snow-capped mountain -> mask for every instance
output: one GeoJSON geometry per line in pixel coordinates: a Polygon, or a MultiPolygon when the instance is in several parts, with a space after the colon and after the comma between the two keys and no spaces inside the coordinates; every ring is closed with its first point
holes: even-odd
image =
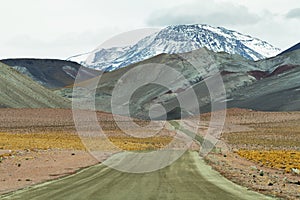
{"type": "Polygon", "coordinates": [[[90,55],[92,53],[90,52],[86,53],[84,53],[73,56],[70,57],[65,60],[70,61],[76,62],[80,64],[85,65],[85,62],[90,55]]]}
{"type": "Polygon", "coordinates": [[[226,52],[232,54],[238,54],[250,60],[257,60],[277,55],[281,50],[259,39],[220,27],[214,27],[207,25],[173,25],[165,28],[158,32],[144,38],[132,46],[122,47],[116,47],[108,49],[97,49],[90,54],[86,61],[81,63],[82,64],[88,67],[106,71],[112,71],[146,59],[162,53],[166,53],[170,54],[187,52],[205,47],[215,52],[226,52]]]}
{"type": "MultiPolygon", "coordinates": [[[[98,69],[105,71],[112,71],[117,68],[119,68],[117,65],[115,68],[114,64],[116,61],[117,60],[128,52],[131,48],[130,46],[126,46],[124,47],[115,47],[107,49],[100,49],[96,50],[91,54],[90,55],[85,62],[85,64],[86,66],[98,69]]],[[[124,62],[126,59],[127,58],[124,58],[124,62]]]]}

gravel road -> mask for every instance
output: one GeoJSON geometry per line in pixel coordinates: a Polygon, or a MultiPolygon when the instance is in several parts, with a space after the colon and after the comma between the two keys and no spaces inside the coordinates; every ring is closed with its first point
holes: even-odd
{"type": "MultiPolygon", "coordinates": [[[[170,166],[154,172],[137,174],[121,172],[106,166],[102,164],[90,167],[76,174],[64,178],[28,188],[1,197],[1,199],[43,200],[47,199],[56,200],[73,200],[77,199],[108,200],[138,200],[145,199],[154,200],[158,199],[199,200],[212,200],[217,199],[227,200],[272,199],[270,198],[248,190],[229,181],[213,170],[199,157],[197,152],[188,151],[179,159],[170,166]]],[[[121,153],[124,157],[127,153],[121,153]]],[[[115,156],[120,157],[119,153],[115,156]]],[[[113,155],[110,159],[114,159],[113,155]]]]}

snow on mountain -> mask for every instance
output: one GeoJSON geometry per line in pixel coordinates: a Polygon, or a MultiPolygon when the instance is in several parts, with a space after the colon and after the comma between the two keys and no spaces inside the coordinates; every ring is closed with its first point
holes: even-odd
{"type": "Polygon", "coordinates": [[[92,52],[88,52],[88,53],[79,54],[74,56],[72,56],[66,59],[68,61],[70,61],[77,62],[77,63],[85,65],[85,62],[91,53],[92,52]]]}
{"type": "Polygon", "coordinates": [[[207,25],[173,25],[165,28],[158,32],[144,38],[132,46],[122,47],[116,47],[108,49],[97,49],[90,54],[86,61],[81,63],[82,64],[88,67],[105,71],[112,71],[163,53],[173,54],[178,53],[183,53],[202,48],[204,47],[215,52],[226,52],[232,54],[238,54],[250,60],[258,60],[277,55],[281,50],[265,42],[253,37],[220,27],[214,27],[207,25]]]}
{"type": "Polygon", "coordinates": [[[83,65],[98,69],[102,70],[105,69],[104,71],[110,71],[114,70],[114,64],[116,61],[117,60],[124,55],[129,51],[131,47],[130,46],[127,46],[123,47],[115,47],[107,49],[103,49],[103,48],[95,50],[94,53],[90,54],[90,55],[85,62],[85,64],[83,65]],[[92,67],[95,66],[97,67],[92,67]]]}

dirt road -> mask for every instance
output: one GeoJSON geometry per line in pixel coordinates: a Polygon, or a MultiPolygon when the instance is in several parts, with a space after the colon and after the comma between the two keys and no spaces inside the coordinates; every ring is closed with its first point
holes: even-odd
{"type": "Polygon", "coordinates": [[[43,200],[47,199],[56,200],[76,200],[87,199],[116,200],[120,199],[124,200],[159,199],[177,199],[190,200],[194,199],[201,200],[215,200],[223,199],[221,200],[261,199],[272,199],[262,195],[248,190],[232,183],[214,171],[199,157],[197,152],[186,152],[183,156],[170,166],[154,172],[141,174],[127,173],[122,172],[109,168],[102,164],[91,167],[76,174],[59,180],[53,181],[15,192],[11,194],[2,197],[1,199],[43,200]]]}

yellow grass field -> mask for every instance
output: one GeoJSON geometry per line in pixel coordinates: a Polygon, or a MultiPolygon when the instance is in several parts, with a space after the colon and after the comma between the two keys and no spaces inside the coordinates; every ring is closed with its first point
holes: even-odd
{"type": "Polygon", "coordinates": [[[300,151],[276,150],[263,151],[255,150],[239,150],[238,153],[240,156],[252,161],[254,161],[262,165],[273,168],[278,169],[282,169],[286,171],[284,172],[290,173],[292,169],[292,168],[299,169],[300,169],[300,151]]]}
{"type": "MultiPolygon", "coordinates": [[[[31,150],[36,149],[40,150],[53,149],[76,150],[84,150],[86,149],[84,145],[78,135],[74,134],[66,133],[36,133],[24,134],[16,133],[18,134],[10,133],[0,133],[0,149],[11,150],[23,150],[27,149],[31,150]]],[[[112,145],[114,145],[119,148],[123,150],[135,151],[138,150],[152,150],[162,148],[168,144],[169,144],[173,137],[161,136],[145,138],[137,138],[126,136],[112,136],[108,137],[112,145]]],[[[101,140],[97,137],[96,143],[101,146],[101,140]]],[[[87,138],[87,142],[91,139],[87,138]]],[[[106,148],[103,146],[104,150],[106,148]]]]}

